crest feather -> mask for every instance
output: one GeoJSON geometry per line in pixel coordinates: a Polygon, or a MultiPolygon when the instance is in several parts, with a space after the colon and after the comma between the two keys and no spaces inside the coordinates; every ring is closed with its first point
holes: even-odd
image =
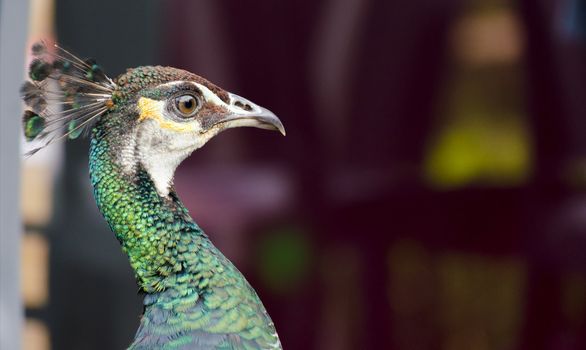
{"type": "Polygon", "coordinates": [[[30,81],[25,82],[20,89],[21,96],[27,107],[23,117],[24,132],[28,141],[37,140],[42,142],[40,147],[35,148],[26,154],[27,158],[52,143],[65,138],[75,139],[91,128],[97,118],[113,107],[112,94],[116,88],[116,84],[104,73],[99,65],[92,59],[83,60],[55,44],[53,49],[49,50],[44,42],[40,42],[33,45],[31,50],[34,58],[29,66],[29,75],[30,81]]]}

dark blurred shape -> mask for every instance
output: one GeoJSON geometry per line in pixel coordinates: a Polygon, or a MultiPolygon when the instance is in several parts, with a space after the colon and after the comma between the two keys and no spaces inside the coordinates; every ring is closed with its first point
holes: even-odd
{"type": "MultiPolygon", "coordinates": [[[[431,253],[417,241],[399,240],[391,247],[388,257],[389,272],[387,286],[388,296],[393,322],[393,348],[404,349],[429,349],[440,340],[441,331],[437,327],[439,319],[428,316],[433,313],[443,304],[438,300],[449,293],[441,293],[439,286],[441,281],[438,273],[434,268],[435,262],[431,253]]],[[[446,328],[446,321],[442,320],[446,328]]]]}
{"type": "Polygon", "coordinates": [[[343,244],[335,244],[322,254],[320,261],[319,274],[321,283],[316,285],[321,289],[321,298],[319,308],[319,317],[316,323],[315,343],[311,346],[318,349],[333,350],[343,350],[360,348],[364,346],[364,337],[366,333],[363,326],[365,314],[364,315],[361,286],[364,281],[360,272],[365,268],[361,262],[362,258],[356,248],[343,244]]]}
{"type": "Polygon", "coordinates": [[[586,39],[586,2],[579,0],[568,0],[562,3],[561,8],[562,8],[561,25],[560,24],[562,34],[569,39],[585,41],[586,39]]]}

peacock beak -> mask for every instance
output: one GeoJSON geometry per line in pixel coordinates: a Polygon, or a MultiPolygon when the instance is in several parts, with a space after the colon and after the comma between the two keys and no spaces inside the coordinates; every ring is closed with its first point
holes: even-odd
{"type": "Polygon", "coordinates": [[[284,137],[286,134],[285,129],[282,123],[276,115],[268,109],[259,106],[244,98],[234,94],[229,93],[230,100],[229,104],[226,104],[227,113],[214,121],[213,125],[221,125],[223,129],[238,127],[254,127],[263,129],[279,131],[284,137]]]}

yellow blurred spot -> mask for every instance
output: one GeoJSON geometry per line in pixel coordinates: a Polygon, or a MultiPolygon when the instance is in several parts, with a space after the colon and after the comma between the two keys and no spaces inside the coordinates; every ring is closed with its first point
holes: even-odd
{"type": "Polygon", "coordinates": [[[46,325],[42,322],[38,320],[30,318],[26,320],[23,335],[23,350],[50,350],[50,336],[49,331],[46,325]]]}
{"type": "Polygon", "coordinates": [[[459,120],[446,126],[431,149],[425,164],[425,176],[429,184],[439,188],[451,188],[478,182],[490,185],[509,186],[520,185],[528,178],[531,162],[530,138],[527,128],[518,116],[505,117],[494,120],[487,116],[476,118],[470,115],[470,118],[459,120]]]}
{"type": "Polygon", "coordinates": [[[494,10],[478,12],[464,17],[457,23],[453,29],[452,38],[453,48],[455,52],[455,56],[465,64],[474,65],[482,65],[494,63],[508,63],[515,62],[519,60],[524,50],[524,34],[518,16],[509,8],[502,8],[494,10]]]}
{"type": "Polygon", "coordinates": [[[47,241],[44,237],[37,233],[28,233],[23,236],[21,260],[21,291],[23,296],[24,304],[29,308],[38,308],[46,305],[48,298],[48,289],[49,284],[48,280],[49,256],[49,246],[47,241]]]}
{"type": "Polygon", "coordinates": [[[453,64],[447,66],[447,79],[438,107],[441,122],[430,145],[424,164],[424,176],[428,184],[438,188],[448,189],[473,184],[497,186],[517,186],[526,181],[530,175],[532,154],[529,124],[525,114],[523,66],[520,58],[524,49],[525,35],[514,7],[501,0],[470,2],[468,8],[454,26],[452,33],[453,64]]]}
{"type": "Polygon", "coordinates": [[[37,165],[28,165],[23,167],[21,179],[21,210],[24,222],[29,225],[42,226],[47,224],[52,214],[52,184],[53,177],[49,175],[52,171],[47,166],[37,165]]]}

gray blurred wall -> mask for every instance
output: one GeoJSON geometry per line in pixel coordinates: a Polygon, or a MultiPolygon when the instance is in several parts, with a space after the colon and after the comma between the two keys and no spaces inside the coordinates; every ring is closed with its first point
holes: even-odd
{"type": "Polygon", "coordinates": [[[19,124],[21,111],[18,89],[23,79],[23,66],[25,58],[25,46],[27,30],[28,1],[16,0],[5,0],[0,2],[0,162],[0,349],[20,349],[23,318],[23,312],[20,294],[20,281],[19,276],[21,224],[19,209],[19,182],[20,160],[19,144],[20,140],[20,128],[19,124]]]}

